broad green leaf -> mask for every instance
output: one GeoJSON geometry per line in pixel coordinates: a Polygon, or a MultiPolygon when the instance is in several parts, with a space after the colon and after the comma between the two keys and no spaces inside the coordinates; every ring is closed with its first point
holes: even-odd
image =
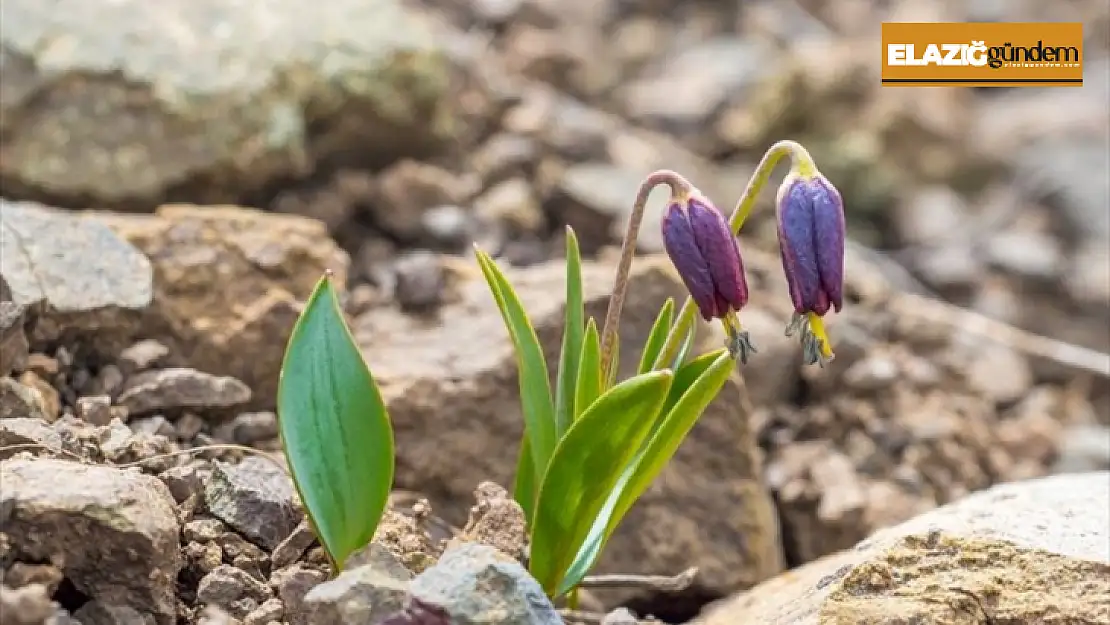
{"type": "Polygon", "coordinates": [[[575,418],[582,414],[601,394],[600,351],[600,339],[595,320],[591,317],[587,323],[582,346],[576,388],[576,413],[575,418]]]}
{"type": "Polygon", "coordinates": [[[676,370],[675,379],[664,405],[663,416],[665,416],[682,397],[690,386],[700,379],[704,373],[717,363],[720,350],[704,354],[686,363],[676,370]]]}
{"type": "Polygon", "coordinates": [[[632,378],[615,386],[600,397],[574,423],[557,447],[542,483],[535,513],[531,547],[531,572],[550,596],[560,588],[568,566],[573,562],[595,519],[620,475],[647,435],[654,417],[665,399],[673,378],[671,371],[656,371],[632,378]]]}
{"type": "Polygon", "coordinates": [[[661,309],[645,342],[639,366],[638,373],[645,373],[653,369],[655,361],[666,340],[667,335],[673,322],[675,302],[673,298],[668,298],[661,309]]]}
{"type": "Polygon", "coordinates": [[[529,453],[532,459],[534,475],[538,484],[546,468],[557,441],[554,408],[546,361],[534,329],[515,291],[492,259],[480,250],[476,250],[476,257],[497,304],[514,345],[517,361],[522,413],[525,420],[525,433],[529,440],[529,453]]]}
{"type": "Polygon", "coordinates": [[[733,363],[726,350],[719,350],[695,360],[676,376],[670,395],[680,384],[679,376],[685,377],[685,389],[680,398],[666,413],[656,431],[651,434],[643,448],[629,463],[617,482],[594,521],[587,536],[559,587],[558,594],[563,594],[574,588],[595,564],[609,538],[633,504],[638,500],[670,460],[688,433],[709,403],[715,398],[731,374],[733,363]],[[708,367],[702,365],[708,361],[708,367]]]}
{"type": "Polygon", "coordinates": [[[577,238],[572,228],[568,226],[566,230],[566,300],[564,329],[556,387],[555,408],[556,436],[561,437],[574,419],[576,386],[579,361],[581,356],[584,326],[584,312],[581,259],[577,238]]]}
{"type": "Polygon", "coordinates": [[[333,565],[333,571],[338,572],[352,552],[365,546],[371,539],[385,509],[393,481],[394,461],[393,435],[388,413],[378,388],[346,324],[328,275],[319,280],[292,332],[284,355],[277,396],[280,434],[287,463],[311,523],[333,565]]]}
{"type": "Polygon", "coordinates": [[[514,483],[514,498],[522,508],[525,517],[526,527],[531,527],[532,517],[532,512],[534,508],[536,495],[535,484],[535,472],[532,457],[530,452],[528,435],[522,438],[516,469],[514,483]]]}

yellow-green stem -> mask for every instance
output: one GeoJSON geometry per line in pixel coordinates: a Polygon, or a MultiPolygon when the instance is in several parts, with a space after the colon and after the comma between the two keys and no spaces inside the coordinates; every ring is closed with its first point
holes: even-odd
{"type": "MultiPolygon", "coordinates": [[[[738,235],[743,225],[753,210],[756,200],[768,181],[775,167],[784,156],[791,156],[791,171],[803,176],[811,176],[816,170],[815,163],[806,149],[800,144],[791,140],[782,140],[772,145],[765,153],[748,183],[729,220],[730,227],[734,235],[738,235]]],[[[655,369],[667,368],[676,356],[684,339],[695,321],[696,307],[691,297],[687,297],[680,310],[654,365],[655,369]]]]}
{"type": "Polygon", "coordinates": [[[694,189],[686,178],[676,172],[668,170],[659,170],[647,176],[638,189],[622,246],[620,258],[613,288],[609,299],[608,308],[602,331],[600,345],[600,364],[601,378],[606,387],[611,386],[615,376],[615,368],[620,364],[615,361],[616,342],[619,330],[619,321],[627,291],[630,272],[640,229],[649,195],[655,187],[664,184],[670,187],[672,197],[685,197],[694,189]]]}

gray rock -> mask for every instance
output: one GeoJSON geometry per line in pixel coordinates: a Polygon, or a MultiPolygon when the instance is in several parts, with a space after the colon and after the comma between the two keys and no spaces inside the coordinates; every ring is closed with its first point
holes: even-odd
{"type": "Polygon", "coordinates": [[[265,459],[258,457],[249,457],[237,464],[216,463],[205,487],[205,503],[212,514],[260,546],[272,550],[294,530],[303,518],[292,481],[281,469],[265,459]]]}
{"type": "Polygon", "coordinates": [[[106,395],[95,396],[79,397],[76,402],[75,408],[76,416],[84,421],[94,425],[106,425],[114,418],[111,402],[111,397],[106,395]]]}
{"type": "Polygon", "coordinates": [[[211,471],[209,465],[202,461],[194,461],[183,465],[172,467],[161,473],[159,477],[167,486],[176,501],[180,503],[192,496],[202,492],[206,481],[211,471]]]}
{"type": "Polygon", "coordinates": [[[1034,196],[1051,198],[1053,204],[1062,209],[1076,231],[1088,238],[1105,244],[1110,235],[1110,213],[1105,209],[1110,203],[1110,178],[1100,175],[1089,175],[1084,172],[1103,172],[1110,168],[1110,154],[1106,150],[1104,137],[1092,136],[1081,139],[1052,137],[1025,144],[1015,156],[1015,176],[1024,181],[1034,196]]]}
{"type": "Polygon", "coordinates": [[[963,197],[950,187],[939,185],[924,188],[896,206],[894,213],[894,224],[902,241],[907,244],[938,244],[958,233],[968,217],[968,207],[963,197]]]}
{"type": "MultiPolygon", "coordinates": [[[[153,274],[151,265],[145,256],[102,224],[96,224],[37,204],[0,200],[0,273],[14,303],[37,311],[33,341],[52,341],[64,334],[95,331],[99,341],[123,340],[138,326],[139,314],[152,302],[153,274]]],[[[4,32],[11,26],[5,18],[4,32]]]]}
{"type": "MultiPolygon", "coordinates": [[[[8,376],[15,370],[20,370],[24,367],[29,350],[29,344],[24,327],[26,312],[26,307],[10,301],[0,301],[0,376],[8,376]]],[[[11,297],[7,293],[8,288],[0,274],[0,290],[5,291],[4,297],[11,297]]]]}
{"type": "Polygon", "coordinates": [[[6,585],[0,584],[0,612],[3,616],[5,625],[41,625],[56,612],[57,607],[52,600],[46,587],[42,584],[31,584],[17,588],[12,588],[6,585]]]}
{"type": "Polygon", "coordinates": [[[627,86],[624,99],[626,108],[634,118],[657,123],[670,130],[686,130],[707,124],[711,116],[732,97],[736,97],[768,75],[775,68],[771,49],[760,41],[731,36],[706,40],[682,48],[675,54],[665,56],[665,65],[627,86]]]}
{"type": "Polygon", "coordinates": [[[122,350],[118,356],[118,360],[124,373],[129,375],[161,365],[171,354],[170,349],[165,345],[153,339],[144,339],[122,350]]]}
{"type": "Polygon", "coordinates": [[[988,241],[986,247],[988,258],[999,268],[1021,276],[1046,280],[1057,276],[1063,264],[1064,259],[1058,242],[1047,234],[1038,232],[1008,231],[994,234],[988,241]]]}
{"type": "Polygon", "coordinates": [[[292,564],[301,557],[306,550],[316,542],[316,537],[308,522],[304,520],[285,538],[274,548],[271,554],[271,566],[275,569],[284,568],[292,564]]]}
{"type": "Polygon", "coordinates": [[[14,379],[5,377],[0,379],[0,419],[21,418],[28,418],[40,420],[45,422],[54,420],[48,416],[44,399],[37,389],[27,385],[22,384],[14,379]]]}
{"type": "Polygon", "coordinates": [[[267,625],[273,622],[281,622],[284,615],[284,605],[279,598],[270,598],[264,602],[257,608],[243,618],[244,625],[267,625]]]}
{"type": "MultiPolygon", "coordinates": [[[[40,445],[42,450],[60,452],[63,448],[62,438],[56,430],[37,418],[25,417],[21,418],[14,418],[0,419],[0,447],[5,447],[19,445],[40,445]]],[[[0,459],[7,457],[26,450],[20,449],[13,451],[0,451],[0,459]]]]}
{"type": "Polygon", "coordinates": [[[90,601],[73,613],[73,618],[83,625],[152,625],[156,622],[153,616],[141,613],[133,608],[126,606],[107,605],[99,601],[90,601]]]}
{"type": "Polygon", "coordinates": [[[376,541],[371,541],[368,545],[352,553],[345,562],[345,566],[349,568],[362,567],[369,567],[383,574],[402,582],[410,582],[414,575],[402,562],[398,556],[386,546],[376,541]]]}
{"type": "Polygon", "coordinates": [[[170,190],[192,185],[196,195],[214,204],[260,188],[280,176],[298,175],[310,170],[313,158],[358,149],[361,158],[381,162],[429,149],[454,135],[460,102],[446,95],[451,78],[442,40],[423,16],[394,0],[346,0],[324,3],[284,0],[268,4],[176,0],[161,3],[65,0],[47,5],[27,0],[7,1],[0,36],[5,81],[0,111],[5,137],[2,162],[3,179],[19,190],[72,200],[92,197],[97,204],[158,203],[170,190]]]}
{"type": "Polygon", "coordinates": [[[287,617],[300,612],[305,597],[312,588],[325,581],[327,577],[324,572],[306,567],[301,562],[286,568],[275,570],[271,575],[269,583],[284,604],[287,617]]]}
{"type": "Polygon", "coordinates": [[[1066,429],[1060,442],[1057,461],[1052,470],[1058,473],[1079,473],[1102,470],[1110,470],[1110,427],[1099,424],[1090,424],[1086,425],[1075,425],[1066,429]]]}
{"type": "Polygon", "coordinates": [[[215,433],[218,438],[244,445],[250,445],[262,441],[271,440],[279,436],[277,416],[273,411],[241,413],[225,424],[217,428],[215,433]]]}
{"type": "Polygon", "coordinates": [[[84,594],[107,605],[122,605],[153,614],[160,625],[170,625],[175,622],[176,577],[180,566],[178,544],[179,527],[172,497],[163,484],[155,478],[137,472],[49,459],[14,459],[0,462],[0,481],[5,485],[0,497],[3,526],[18,557],[63,563],[64,575],[84,594]]]}
{"type": "Polygon", "coordinates": [[[404,255],[396,261],[394,268],[396,276],[395,297],[402,310],[409,312],[418,312],[429,311],[435,308],[442,302],[446,285],[445,271],[438,255],[427,251],[417,250],[404,255]]]}
{"type": "Polygon", "coordinates": [[[218,376],[186,368],[171,368],[140,373],[131,378],[117,397],[117,403],[127,408],[130,414],[139,415],[159,411],[185,409],[226,409],[244,405],[251,400],[251,389],[238,380],[228,376],[218,376]]]}
{"type": "Polygon", "coordinates": [[[334,579],[318,585],[306,594],[300,609],[291,622],[295,625],[311,625],[317,623],[342,623],[346,625],[373,625],[385,617],[404,608],[408,597],[407,584],[372,566],[360,566],[343,572],[334,579]]]}
{"type": "Polygon", "coordinates": [[[936,601],[936,590],[922,593],[921,588],[951,588],[953,584],[980,597],[994,587],[998,601],[991,601],[989,609],[999,622],[1035,622],[1051,611],[1062,622],[1101,622],[1105,605],[1097,603],[1110,595],[1106,582],[1110,561],[1110,471],[1055,476],[997,485],[878,532],[851,549],[817,560],[714,605],[692,623],[698,625],[732,625],[736,623],[791,623],[816,625],[830,614],[852,614],[855,622],[878,622],[877,613],[882,612],[906,622],[948,622],[952,613],[947,601],[936,601]],[[866,582],[845,590],[841,582],[853,572],[895,570],[895,575],[870,587],[866,582]],[[875,606],[866,621],[860,617],[860,609],[875,606]],[[899,570],[912,567],[913,575],[898,575],[899,570]],[[1044,586],[1046,578],[1058,583],[1054,586],[1044,586]],[[929,543],[945,544],[930,550],[929,543]],[[915,551],[905,545],[918,545],[915,551]]]}
{"type": "MultiPolygon", "coordinates": [[[[595,252],[602,247],[622,239],[635,196],[643,176],[636,171],[606,163],[583,163],[568,167],[558,185],[559,195],[551,202],[559,220],[574,228],[584,253],[595,252]]],[[[659,190],[649,201],[649,214],[662,214],[662,208],[666,203],[666,194],[659,190]]],[[[641,227],[641,234],[647,241],[658,228],[641,227]]],[[[657,223],[646,216],[644,224],[657,223]]]]}
{"type": "Polygon", "coordinates": [[[606,614],[600,625],[639,625],[639,620],[630,611],[625,608],[619,608],[607,614],[606,614]]]}
{"type": "Polygon", "coordinates": [[[537,582],[520,564],[491,547],[474,544],[467,544],[445,552],[436,565],[424,571],[413,580],[410,590],[414,597],[447,610],[458,625],[477,625],[497,622],[502,625],[559,625],[563,622],[537,582]]]}
{"type": "Polygon", "coordinates": [[[202,578],[197,587],[197,602],[218,607],[238,618],[244,617],[272,597],[272,591],[266,584],[256,579],[246,572],[233,566],[221,564],[202,578]]]}

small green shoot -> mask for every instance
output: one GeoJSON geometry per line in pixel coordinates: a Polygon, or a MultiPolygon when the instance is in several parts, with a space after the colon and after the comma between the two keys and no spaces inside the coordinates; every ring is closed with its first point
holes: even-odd
{"type": "Polygon", "coordinates": [[[394,444],[390,420],[381,394],[345,322],[329,275],[323,277],[317,284],[294,327],[285,352],[277,397],[280,433],[285,457],[309,520],[331,562],[333,573],[341,571],[347,558],[370,541],[385,510],[393,482],[394,444]]]}

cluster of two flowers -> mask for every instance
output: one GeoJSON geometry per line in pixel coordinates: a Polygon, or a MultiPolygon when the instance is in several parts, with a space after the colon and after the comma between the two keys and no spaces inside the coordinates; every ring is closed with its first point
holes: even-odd
{"type": "MultiPolygon", "coordinates": [[[[776,214],[782,264],[795,312],[786,332],[789,337],[800,330],[805,362],[809,364],[823,364],[832,360],[833,354],[822,318],[831,308],[840,313],[842,305],[845,229],[843,204],[839,191],[819,173],[794,171],[786,177],[779,189],[776,202],[776,214]]],[[[737,239],[722,215],[707,199],[692,189],[673,196],[661,222],[666,251],[704,319],[721,319],[729,338],[729,349],[733,356],[744,363],[755,350],[737,315],[748,301],[748,287],[737,239]]]]}

